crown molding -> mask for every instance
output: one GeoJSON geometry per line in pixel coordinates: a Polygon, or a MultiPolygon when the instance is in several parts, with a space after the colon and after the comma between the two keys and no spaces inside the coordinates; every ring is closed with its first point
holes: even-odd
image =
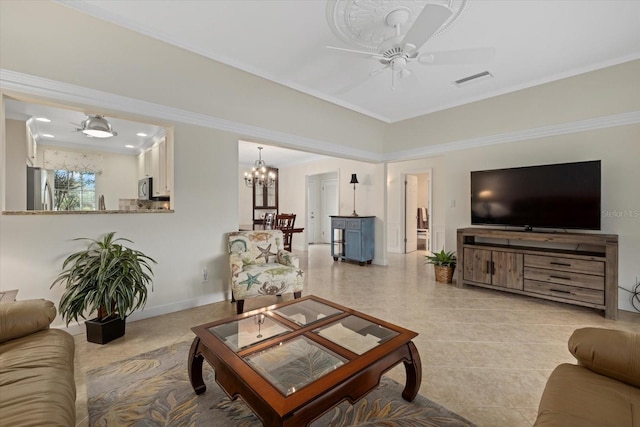
{"type": "Polygon", "coordinates": [[[18,94],[33,96],[55,102],[60,102],[111,110],[141,116],[145,116],[150,119],[177,122],[211,128],[238,134],[244,138],[264,139],[281,144],[287,148],[311,151],[322,154],[375,163],[382,161],[381,154],[343,146],[330,142],[260,127],[154,103],[97,90],[0,68],[0,89],[4,92],[14,92],[18,94]]]}
{"type": "Polygon", "coordinates": [[[468,139],[408,150],[385,153],[382,160],[392,162],[410,160],[438,155],[453,151],[521,141],[594,130],[640,123],[640,110],[624,113],[547,126],[468,139]]]}
{"type": "Polygon", "coordinates": [[[193,112],[57,81],[0,68],[0,88],[3,92],[34,96],[43,99],[117,111],[158,120],[196,125],[238,134],[242,139],[253,138],[275,142],[287,148],[313,152],[319,154],[373,163],[403,161],[438,155],[453,151],[579,132],[640,123],[640,111],[636,111],[529,129],[449,142],[442,144],[380,154],[369,151],[342,146],[334,143],[273,130],[193,112]]]}

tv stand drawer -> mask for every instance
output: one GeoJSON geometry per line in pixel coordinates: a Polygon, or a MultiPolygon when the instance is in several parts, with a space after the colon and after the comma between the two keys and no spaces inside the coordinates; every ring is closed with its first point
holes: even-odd
{"type": "Polygon", "coordinates": [[[526,254],[524,258],[525,267],[531,267],[564,271],[604,276],[605,270],[605,263],[601,261],[596,261],[550,256],[526,254]]]}
{"type": "Polygon", "coordinates": [[[596,290],[573,286],[569,286],[553,283],[542,282],[524,279],[524,291],[560,298],[600,305],[604,305],[604,290],[596,290]]]}
{"type": "Polygon", "coordinates": [[[582,287],[601,291],[604,290],[604,277],[592,275],[563,271],[529,267],[525,267],[524,272],[524,278],[527,279],[576,287],[582,287]]]}

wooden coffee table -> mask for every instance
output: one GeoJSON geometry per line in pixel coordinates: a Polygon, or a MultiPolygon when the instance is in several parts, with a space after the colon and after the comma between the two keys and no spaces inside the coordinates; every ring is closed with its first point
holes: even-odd
{"type": "Polygon", "coordinates": [[[352,404],[377,387],[384,372],[403,361],[406,373],[406,384],[401,397],[411,402],[416,396],[421,383],[422,369],[419,354],[412,340],[419,334],[315,296],[308,296],[192,328],[196,336],[190,350],[188,362],[189,378],[197,395],[207,391],[201,374],[204,359],[214,368],[216,381],[232,400],[240,396],[254,412],[265,426],[300,426],[307,425],[345,399],[352,404]]]}

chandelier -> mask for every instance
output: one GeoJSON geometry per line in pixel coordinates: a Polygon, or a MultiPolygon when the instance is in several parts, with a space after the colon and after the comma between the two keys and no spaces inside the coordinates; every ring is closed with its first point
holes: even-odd
{"type": "Polygon", "coordinates": [[[261,159],[261,152],[264,147],[258,147],[259,153],[259,159],[254,162],[254,167],[252,167],[251,171],[245,172],[244,177],[245,185],[250,188],[255,185],[259,187],[271,187],[275,184],[276,178],[276,174],[267,167],[265,162],[261,159]]]}

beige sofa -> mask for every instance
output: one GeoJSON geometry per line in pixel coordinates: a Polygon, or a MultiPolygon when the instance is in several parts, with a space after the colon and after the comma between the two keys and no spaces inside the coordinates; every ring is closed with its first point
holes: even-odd
{"type": "Polygon", "coordinates": [[[56,315],[56,310],[52,302],[44,300],[27,300],[5,303],[0,303],[0,425],[13,427],[32,426],[75,426],[75,389],[73,360],[74,356],[74,341],[71,335],[64,331],[48,328],[56,315]]]}
{"type": "Polygon", "coordinates": [[[540,402],[538,416],[534,426],[541,427],[625,427],[629,426],[640,427],[640,334],[600,328],[583,328],[575,331],[569,339],[569,350],[577,359],[579,365],[565,364],[559,365],[552,373],[548,380],[540,402]]]}

